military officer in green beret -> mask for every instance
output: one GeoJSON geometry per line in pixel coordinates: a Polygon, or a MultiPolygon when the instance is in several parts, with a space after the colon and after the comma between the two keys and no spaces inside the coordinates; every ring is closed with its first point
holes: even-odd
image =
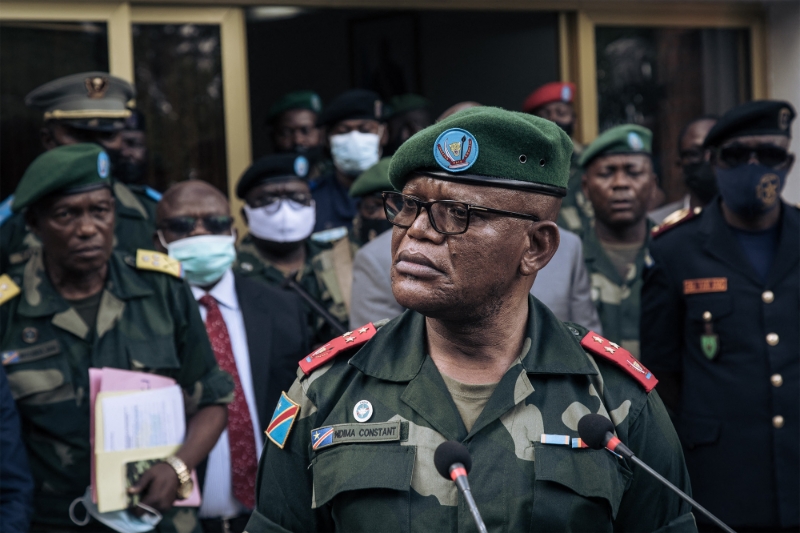
{"type": "MultiPolygon", "coordinates": [[[[115,204],[111,190],[109,157],[96,143],[82,143],[58,147],[39,156],[27,170],[18,187],[13,206],[16,213],[25,210],[25,220],[41,244],[17,274],[0,277],[0,357],[21,416],[24,439],[35,482],[33,531],[61,531],[74,529],[69,512],[72,501],[83,497],[90,483],[90,403],[89,368],[109,367],[156,373],[174,378],[183,390],[187,420],[186,440],[177,453],[147,470],[131,491],[139,494],[142,503],[165,513],[157,531],[199,531],[193,508],[173,508],[173,501],[186,497],[192,488],[188,475],[209,453],[225,426],[233,389],[231,378],[218,367],[191,291],[180,278],[180,264],[157,252],[140,250],[134,254],[112,250],[115,204]]],[[[90,530],[106,530],[99,522],[92,520],[90,530]]]]}
{"type": "Polygon", "coordinates": [[[589,412],[610,418],[617,434],[644,461],[683,490],[690,488],[679,442],[658,394],[652,389],[658,381],[623,348],[579,326],[562,322],[529,293],[538,271],[549,262],[560,242],[555,220],[566,189],[572,142],[554,123],[532,116],[484,106],[461,112],[416,134],[397,151],[390,166],[390,179],[397,191],[384,194],[386,217],[393,222],[392,287],[396,299],[409,310],[385,325],[364,325],[334,339],[301,361],[296,382],[281,398],[267,432],[270,441],[260,461],[257,505],[246,531],[475,531],[471,516],[453,482],[440,476],[433,465],[434,450],[447,439],[462,442],[472,455],[471,490],[489,531],[697,531],[688,505],[638,467],[603,450],[587,449],[578,437],[577,422],[589,412]]]}
{"type": "Polygon", "coordinates": [[[279,287],[287,285],[287,278],[294,280],[300,288],[330,315],[328,319],[306,301],[306,309],[309,314],[312,345],[320,344],[339,332],[347,322],[350,286],[352,275],[352,247],[346,232],[332,243],[310,238],[315,224],[315,207],[306,178],[309,167],[306,157],[292,154],[276,154],[266,156],[258,160],[246,170],[237,185],[236,195],[245,202],[242,213],[250,230],[240,243],[235,269],[238,273],[279,287]]]}
{"type": "MultiPolygon", "coordinates": [[[[47,151],[59,146],[92,141],[101,146],[109,156],[111,165],[111,189],[116,209],[115,248],[132,253],[137,249],[151,247],[154,229],[154,217],[157,194],[136,194],[124,183],[127,179],[122,132],[133,112],[127,106],[136,95],[132,85],[126,81],[103,72],[85,72],[56,79],[33,90],[25,98],[26,105],[43,112],[44,124],[40,133],[43,148],[47,151]]],[[[28,231],[23,213],[0,215],[0,271],[6,271],[24,264],[40,244],[34,234],[28,231]]]]}
{"type": "Polygon", "coordinates": [[[276,153],[292,153],[306,157],[310,164],[308,179],[314,179],[323,174],[332,170],[331,162],[324,154],[324,134],[322,128],[316,123],[322,110],[322,100],[315,91],[302,90],[287,93],[272,105],[267,114],[266,124],[276,153]]]}
{"type": "Polygon", "coordinates": [[[652,223],[647,219],[648,201],[657,183],[651,158],[652,134],[648,129],[635,125],[622,125],[607,130],[585,149],[579,161],[583,170],[582,183],[583,195],[591,202],[595,216],[594,225],[588,228],[583,237],[583,250],[592,288],[592,298],[597,307],[605,336],[630,351],[635,357],[639,357],[639,321],[642,272],[649,259],[647,248],[652,223]]]}
{"type": "Polygon", "coordinates": [[[352,229],[353,237],[359,247],[366,244],[393,227],[391,223],[387,221],[383,208],[382,192],[392,190],[392,186],[388,181],[388,170],[391,161],[391,157],[386,157],[360,175],[354,182],[349,191],[350,196],[358,200],[357,214],[354,220],[352,229]]]}

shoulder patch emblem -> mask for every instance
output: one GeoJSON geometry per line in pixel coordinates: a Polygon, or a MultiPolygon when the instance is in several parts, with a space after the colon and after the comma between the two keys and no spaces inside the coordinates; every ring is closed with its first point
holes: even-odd
{"type": "Polygon", "coordinates": [[[20,288],[7,274],[3,274],[0,278],[0,305],[1,305],[12,299],[20,293],[20,288]]]}
{"type": "Polygon", "coordinates": [[[335,338],[313,352],[300,361],[299,365],[304,374],[308,375],[317,368],[325,364],[339,354],[360,346],[364,344],[374,336],[377,330],[373,324],[370,323],[362,327],[348,332],[343,335],[335,338]]]}
{"type": "Polygon", "coordinates": [[[136,268],[144,270],[148,270],[165,273],[178,278],[183,278],[183,270],[180,261],[160,252],[148,250],[138,249],[136,255],[136,268]]]}
{"type": "Polygon", "coordinates": [[[609,361],[615,364],[624,370],[629,374],[649,393],[656,385],[658,381],[653,374],[642,365],[631,353],[620,346],[604,338],[590,330],[581,341],[581,346],[586,350],[593,354],[609,361]]]}
{"type": "Polygon", "coordinates": [[[667,231],[699,215],[702,211],[702,207],[695,207],[694,209],[686,208],[680,209],[668,215],[660,225],[656,226],[651,229],[651,237],[655,238],[661,235],[667,231]]]}
{"type": "Polygon", "coordinates": [[[291,400],[284,391],[282,393],[271,420],[265,432],[266,436],[281,449],[283,449],[288,438],[290,431],[297,416],[300,410],[300,405],[291,400]]]}

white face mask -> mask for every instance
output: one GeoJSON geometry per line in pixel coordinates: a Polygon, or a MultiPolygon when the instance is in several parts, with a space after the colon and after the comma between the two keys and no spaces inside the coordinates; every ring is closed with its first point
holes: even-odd
{"type": "Polygon", "coordinates": [[[201,235],[177,240],[166,244],[160,229],[158,235],[162,244],[168,251],[169,256],[178,259],[183,266],[185,278],[191,285],[206,286],[220,280],[236,259],[235,240],[235,235],[201,235]]]}
{"type": "Polygon", "coordinates": [[[372,133],[362,133],[355,130],[345,134],[334,135],[330,137],[330,146],[334,164],[339,171],[349,175],[357,175],[371,167],[380,160],[380,143],[381,135],[372,133]]]}
{"type": "Polygon", "coordinates": [[[264,240],[275,242],[299,242],[310,236],[315,225],[315,203],[312,201],[310,206],[305,206],[291,200],[284,199],[270,205],[256,208],[252,208],[245,204],[244,209],[247,216],[249,229],[254,236],[264,240]]]}

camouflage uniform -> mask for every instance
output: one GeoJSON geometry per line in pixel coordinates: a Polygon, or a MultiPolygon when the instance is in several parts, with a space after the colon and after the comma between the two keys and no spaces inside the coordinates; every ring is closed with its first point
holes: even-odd
{"type": "MultiPolygon", "coordinates": [[[[306,262],[295,278],[301,286],[305,290],[345,326],[349,323],[345,295],[341,289],[337,274],[332,246],[323,244],[307,239],[305,243],[306,253],[306,262]]],[[[264,258],[258,250],[251,235],[247,235],[238,247],[238,254],[235,269],[241,275],[254,278],[274,286],[282,287],[285,279],[285,274],[264,258]]],[[[328,323],[304,302],[305,309],[309,316],[309,324],[312,335],[312,345],[320,344],[337,335],[337,331],[332,329],[328,323]]],[[[345,245],[351,246],[348,240],[345,245]]]]}
{"type": "Polygon", "coordinates": [[[652,262],[648,250],[651,225],[648,220],[647,240],[636,257],[635,266],[623,280],[605,252],[593,229],[586,232],[583,239],[583,251],[592,289],[592,298],[597,307],[605,337],[621,345],[638,359],[640,354],[639,343],[640,296],[643,283],[642,273],[646,265],[652,262]]]}
{"type": "Polygon", "coordinates": [[[594,215],[593,207],[583,194],[582,187],[582,168],[577,164],[581,154],[577,143],[570,162],[570,175],[567,187],[567,193],[562,202],[557,221],[558,226],[569,230],[581,237],[593,227],[594,215]]]}
{"type": "MultiPolygon", "coordinates": [[[[193,296],[185,283],[166,274],[135,269],[133,256],[115,252],[109,261],[107,282],[98,310],[96,326],[89,329],[74,308],[55,290],[44,271],[41,253],[35,252],[15,280],[22,292],[0,306],[0,348],[4,367],[22,419],[23,434],[35,482],[35,521],[48,528],[74,526],[67,515],[72,499],[82,496],[90,482],[90,444],[89,367],[109,367],[152,372],[174,378],[185,391],[187,416],[208,405],[229,403],[232,398],[233,385],[230,377],[218,368],[193,296]]],[[[157,531],[190,531],[198,527],[194,509],[176,508],[167,514],[157,531]]]]}
{"type": "Polygon", "coordinates": [[[530,297],[526,340],[519,360],[505,373],[473,427],[468,433],[442,378],[425,347],[425,317],[410,310],[383,327],[357,354],[336,357],[307,376],[301,372],[287,395],[301,407],[283,449],[269,442],[260,462],[256,508],[246,529],[250,533],[277,531],[475,531],[468,508],[453,483],[439,476],[432,462],[436,446],[449,439],[465,443],[474,460],[470,476],[473,495],[489,531],[697,531],[688,505],[640,469],[604,451],[541,444],[542,433],[578,437],[577,422],[584,414],[599,413],[613,420],[618,437],[646,462],[686,492],[690,488],[679,442],[657,392],[648,393],[620,368],[583,350],[579,343],[587,330],[560,322],[544,305],[530,297]],[[356,432],[375,423],[398,429],[374,433],[395,434],[394,438],[357,437],[346,443],[312,450],[312,430],[344,423],[356,432]],[[354,424],[354,405],[367,399],[375,409],[367,424],[354,424]]]}
{"type": "MultiPolygon", "coordinates": [[[[149,249],[153,247],[153,236],[155,232],[155,212],[157,201],[152,196],[117,181],[113,185],[112,190],[115,201],[115,239],[114,244],[116,249],[135,254],[137,248],[149,249]]],[[[14,271],[23,265],[40,246],[38,239],[27,229],[24,213],[20,212],[9,216],[5,221],[0,220],[0,272],[14,271]]]]}

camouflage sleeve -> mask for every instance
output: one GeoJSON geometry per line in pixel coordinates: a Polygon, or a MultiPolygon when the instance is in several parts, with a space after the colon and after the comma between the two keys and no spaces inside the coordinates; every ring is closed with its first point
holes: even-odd
{"type": "Polygon", "coordinates": [[[330,515],[324,509],[315,509],[314,500],[313,479],[310,456],[311,452],[311,431],[315,427],[317,408],[305,394],[309,379],[302,381],[298,378],[286,394],[299,408],[282,449],[272,439],[267,442],[260,460],[256,485],[256,506],[246,527],[247,533],[286,532],[335,531],[335,526],[330,515]]]}
{"type": "MultiPolygon", "coordinates": [[[[691,506],[637,465],[630,463],[629,467],[633,474],[620,506],[614,525],[614,531],[629,532],[653,531],[668,532],[696,532],[697,530],[691,510],[691,506]]],[[[620,436],[637,457],[683,491],[691,495],[689,478],[679,440],[661,399],[656,391],[652,391],[637,417],[630,422],[627,431],[627,437],[620,436]]]]}
{"type": "Polygon", "coordinates": [[[226,404],[232,401],[234,387],[232,377],[218,367],[217,363],[195,300],[188,285],[184,281],[171,280],[173,288],[173,316],[176,322],[175,329],[175,344],[180,362],[180,368],[177,380],[185,392],[186,408],[187,414],[191,416],[197,409],[213,404],[226,404]]]}

